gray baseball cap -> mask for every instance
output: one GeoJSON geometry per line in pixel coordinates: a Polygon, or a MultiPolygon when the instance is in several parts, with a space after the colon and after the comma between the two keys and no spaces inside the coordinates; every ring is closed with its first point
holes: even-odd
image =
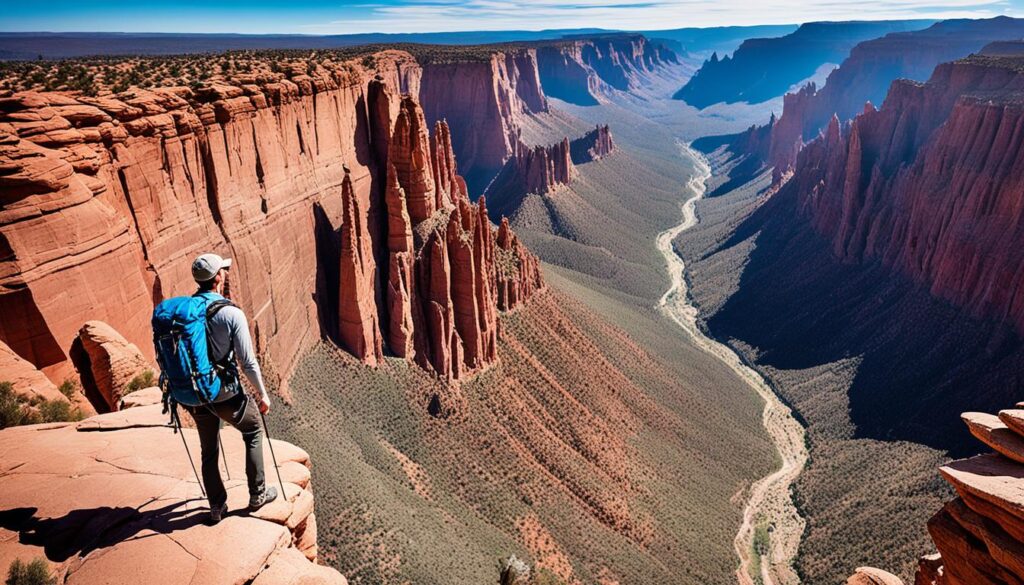
{"type": "Polygon", "coordinates": [[[217,254],[207,253],[199,256],[194,260],[191,270],[193,278],[197,282],[205,282],[214,278],[221,269],[229,269],[233,261],[229,258],[223,258],[217,254]]]}

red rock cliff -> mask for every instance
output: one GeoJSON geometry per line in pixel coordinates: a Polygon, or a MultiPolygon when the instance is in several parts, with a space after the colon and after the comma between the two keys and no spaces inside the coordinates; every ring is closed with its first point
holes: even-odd
{"type": "MultiPolygon", "coordinates": [[[[149,319],[155,301],[193,291],[189,260],[204,250],[236,258],[230,284],[231,297],[247,311],[260,356],[285,380],[300,354],[320,337],[324,323],[339,323],[339,340],[362,359],[372,364],[405,328],[411,337],[428,332],[412,327],[418,310],[413,268],[420,250],[407,245],[414,226],[448,229],[447,216],[466,195],[465,185],[457,175],[447,126],[439,124],[430,143],[422,113],[394,97],[404,90],[418,90],[419,67],[407,52],[378,52],[373,72],[354,61],[333,68],[313,67],[313,75],[253,74],[200,87],[136,90],[105,98],[27,92],[0,101],[0,340],[58,382],[73,373],[66,354],[85,320],[110,322],[149,359],[153,357],[149,319]],[[317,226],[321,218],[337,234],[336,269],[327,269],[317,226]],[[335,307],[316,297],[323,273],[336,273],[341,283],[335,307]],[[401,143],[389,157],[387,142],[401,143]],[[391,135],[406,123],[408,132],[391,135]],[[404,216],[397,200],[406,200],[404,216]]],[[[455,366],[435,369],[448,378],[488,361],[487,343],[480,341],[481,350],[460,354],[455,366]]],[[[492,235],[478,213],[462,212],[460,229],[484,240],[492,235]]],[[[475,290],[495,285],[494,274],[479,278],[475,290]]],[[[479,330],[489,332],[492,323],[478,314],[479,330]]],[[[476,266],[485,275],[494,267],[476,266]]]]}
{"type": "Polygon", "coordinates": [[[539,77],[536,50],[526,47],[492,52],[485,58],[428,61],[424,64],[419,98],[428,122],[447,121],[451,131],[453,150],[463,168],[468,170],[468,182],[473,192],[479,192],[515,151],[524,115],[548,111],[548,103],[539,77]]]}
{"type": "Polygon", "coordinates": [[[978,316],[1010,322],[1024,332],[1024,224],[1019,220],[1024,210],[1024,143],[1018,138],[1024,129],[1024,105],[1018,97],[1024,86],[1024,59],[974,57],[938,67],[927,85],[902,80],[894,84],[881,110],[870,109],[844,126],[834,117],[824,136],[809,144],[799,155],[794,175],[778,195],[795,196],[816,230],[831,240],[834,254],[848,263],[877,259],[930,289],[932,294],[969,309],[978,316]]]}

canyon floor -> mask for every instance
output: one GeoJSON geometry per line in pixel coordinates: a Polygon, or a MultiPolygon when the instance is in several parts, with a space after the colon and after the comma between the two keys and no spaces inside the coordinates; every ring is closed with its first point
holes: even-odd
{"type": "MultiPolygon", "coordinates": [[[[549,291],[503,319],[498,365],[453,389],[395,359],[372,370],[323,345],[300,364],[289,385],[294,402],[276,422],[275,434],[306,446],[315,460],[322,554],[354,583],[409,581],[420,583],[488,582],[495,579],[497,559],[513,554],[534,560],[538,568],[567,583],[735,583],[738,560],[734,545],[754,483],[774,473],[781,461],[764,424],[764,400],[733,367],[683,332],[657,305],[676,278],[667,272],[665,255],[654,245],[658,234],[680,223],[680,205],[693,194],[694,160],[676,146],[681,139],[653,117],[679,110],[680,104],[658,96],[620,96],[623,100],[585,108],[556,101],[552,113],[534,117],[523,133],[533,144],[549,143],[609,122],[619,147],[613,155],[583,165],[574,184],[527,201],[511,219],[517,234],[542,259],[549,291]]],[[[738,108],[741,114],[726,124],[720,114],[706,118],[717,132],[745,128],[758,113],[738,108]]],[[[668,96],[680,76],[654,80],[662,85],[643,89],[668,96]]],[[[702,116],[687,108],[681,127],[700,122],[702,116]]]]}
{"type": "Polygon", "coordinates": [[[741,585],[788,585],[801,582],[793,566],[805,524],[793,501],[790,491],[792,485],[803,469],[808,459],[804,428],[763,377],[746,363],[732,348],[706,335],[699,323],[699,311],[690,301],[686,276],[686,266],[672,244],[681,233],[697,225],[696,205],[706,192],[712,169],[704,157],[687,145],[682,145],[684,152],[695,160],[696,173],[687,184],[693,194],[682,206],[682,220],[678,225],[658,235],[657,247],[665,257],[672,283],[658,303],[666,315],[678,324],[701,349],[725,363],[766,401],[762,423],[778,450],[781,463],[777,469],[753,485],[743,513],[743,521],[734,541],[740,562],[736,577],[741,585]]]}

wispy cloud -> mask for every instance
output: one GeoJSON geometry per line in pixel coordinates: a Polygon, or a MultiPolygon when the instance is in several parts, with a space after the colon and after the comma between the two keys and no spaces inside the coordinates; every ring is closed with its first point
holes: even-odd
{"type": "Polygon", "coordinates": [[[399,0],[394,5],[364,5],[362,10],[346,11],[346,18],[320,23],[309,23],[305,28],[310,32],[352,33],[359,32],[423,32],[442,31],[597,27],[645,30],[730,24],[796,23],[819,20],[938,18],[983,18],[1003,14],[1024,16],[1024,0],[866,0],[855,2],[831,0],[759,0],[754,7],[750,0],[572,0],[565,2],[554,0],[522,0],[515,2],[492,0],[399,0]]]}

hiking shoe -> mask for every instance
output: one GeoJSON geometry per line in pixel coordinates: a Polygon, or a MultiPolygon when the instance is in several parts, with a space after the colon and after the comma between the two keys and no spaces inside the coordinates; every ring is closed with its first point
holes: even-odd
{"type": "Polygon", "coordinates": [[[254,511],[261,508],[276,499],[278,495],[277,489],[274,487],[267,487],[261,494],[255,495],[250,497],[249,506],[249,510],[254,511]]]}
{"type": "Polygon", "coordinates": [[[219,523],[227,513],[228,509],[227,502],[219,506],[211,507],[210,512],[210,525],[215,525],[219,523]]]}

